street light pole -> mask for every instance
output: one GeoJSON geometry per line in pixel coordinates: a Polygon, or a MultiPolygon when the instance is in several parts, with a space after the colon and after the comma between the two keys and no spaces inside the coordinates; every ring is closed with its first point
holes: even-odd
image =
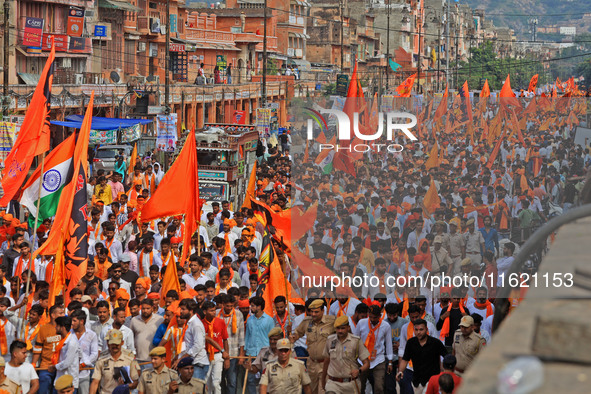
{"type": "Polygon", "coordinates": [[[440,84],[440,77],[441,55],[440,50],[441,52],[441,22],[442,21],[438,20],[438,40],[437,61],[437,91],[439,91],[441,87],[440,84]]]}

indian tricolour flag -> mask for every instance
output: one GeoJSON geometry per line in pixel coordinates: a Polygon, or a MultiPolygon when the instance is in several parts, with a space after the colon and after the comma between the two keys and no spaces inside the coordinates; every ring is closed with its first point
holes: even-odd
{"type": "Polygon", "coordinates": [[[55,215],[60,197],[63,189],[71,177],[72,169],[72,157],[74,153],[75,143],[75,134],[72,134],[52,151],[45,159],[44,166],[44,170],[41,177],[41,166],[38,167],[23,187],[23,192],[20,203],[28,209],[32,217],[37,217],[37,200],[40,196],[39,215],[39,225],[45,219],[55,215]],[[41,193],[39,190],[41,184],[41,193]]]}

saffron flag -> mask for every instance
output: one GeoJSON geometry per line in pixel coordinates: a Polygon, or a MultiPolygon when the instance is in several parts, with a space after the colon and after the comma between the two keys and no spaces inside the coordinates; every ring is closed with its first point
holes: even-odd
{"type": "Polygon", "coordinates": [[[400,97],[410,97],[411,95],[412,90],[417,74],[415,73],[406,79],[401,85],[396,88],[396,92],[398,93],[400,97]]]}
{"type": "MultiPolygon", "coordinates": [[[[177,272],[177,267],[175,263],[167,265],[164,273],[162,277],[162,282],[160,304],[161,308],[165,306],[165,295],[171,290],[175,290],[179,294],[181,294],[180,284],[177,272]]],[[[186,246],[188,247],[183,247],[183,249],[190,249],[190,247],[186,246]]],[[[190,245],[189,243],[185,245],[190,245]]]]}
{"type": "Polygon", "coordinates": [[[438,194],[435,183],[432,177],[429,188],[426,194],[423,201],[423,213],[426,218],[430,217],[430,215],[441,205],[441,200],[438,194]]]}
{"type": "Polygon", "coordinates": [[[0,200],[0,206],[6,206],[14,197],[23,183],[28,173],[34,157],[50,149],[50,122],[49,115],[51,99],[51,91],[53,79],[55,52],[55,46],[52,39],[51,50],[26,113],[17,138],[10,152],[5,160],[5,167],[2,172],[2,187],[5,195],[0,200]]]}
{"type": "Polygon", "coordinates": [[[447,108],[448,88],[446,85],[446,88],[442,98],[436,111],[434,115],[433,122],[433,123],[437,123],[441,118],[447,111],[447,108]]]}
{"type": "MultiPolygon", "coordinates": [[[[267,283],[266,283],[262,292],[265,300],[265,312],[271,316],[273,316],[273,301],[278,296],[284,296],[289,301],[292,296],[292,286],[287,280],[280,263],[276,251],[273,254],[273,260],[269,267],[269,275],[267,283]]],[[[287,325],[293,326],[293,322],[288,322],[287,325]]],[[[288,312],[288,319],[292,316],[288,312]]]]}
{"type": "Polygon", "coordinates": [[[309,207],[305,213],[301,210],[299,206],[292,207],[292,228],[291,235],[292,239],[297,241],[299,239],[308,231],[313,227],[317,217],[318,204],[316,202],[313,206],[309,207]]]}
{"type": "Polygon", "coordinates": [[[521,105],[515,95],[511,88],[510,79],[510,75],[508,74],[506,79],[501,89],[500,94],[500,102],[502,106],[509,106],[509,105],[521,108],[521,105]]]}
{"type": "Polygon", "coordinates": [[[190,248],[192,235],[198,230],[198,221],[200,217],[200,209],[198,167],[195,134],[194,128],[188,135],[184,145],[179,155],[169,170],[164,176],[155,192],[146,203],[141,211],[141,221],[149,221],[168,216],[185,214],[185,229],[183,237],[183,251],[180,261],[181,265],[185,262],[190,248]]]}
{"type": "Polygon", "coordinates": [[[536,75],[533,75],[529,83],[528,90],[528,92],[532,92],[535,93],[538,80],[538,74],[534,74],[536,75]]]}
{"type": "Polygon", "coordinates": [[[255,196],[256,184],[256,176],[257,164],[256,159],[255,161],[252,168],[247,188],[247,193],[243,204],[242,207],[251,208],[251,196],[255,196]]]}
{"type": "Polygon", "coordinates": [[[490,96],[490,88],[488,83],[488,79],[486,79],[480,93],[479,108],[481,115],[484,115],[485,109],[486,111],[486,106],[490,96]]]}
{"type": "Polygon", "coordinates": [[[42,223],[43,220],[54,216],[56,212],[60,197],[65,186],[71,180],[72,174],[72,159],[74,152],[76,142],[75,140],[76,134],[72,134],[52,151],[45,159],[44,171],[41,175],[41,167],[38,167],[23,187],[23,194],[20,201],[21,205],[26,206],[31,214],[31,218],[38,217],[38,222],[42,223]],[[40,198],[39,209],[39,214],[37,211],[37,199],[40,198]]]}
{"type": "MultiPolygon", "coordinates": [[[[359,124],[359,129],[364,130],[368,128],[369,118],[366,114],[367,109],[362,88],[358,77],[357,68],[357,63],[355,65],[348,90],[343,112],[348,116],[351,121],[349,133],[351,139],[347,140],[341,140],[341,144],[344,148],[363,142],[356,136],[354,128],[355,126],[353,121],[356,113],[359,120],[364,120],[366,124],[359,124]]],[[[331,163],[333,168],[355,175],[353,161],[361,158],[363,154],[362,152],[349,151],[346,149],[335,151],[332,157],[331,163]]],[[[325,169],[329,168],[327,163],[325,169]]]]}
{"type": "Polygon", "coordinates": [[[459,92],[459,96],[463,98],[461,106],[463,112],[467,115],[467,119],[471,122],[473,121],[473,117],[469,92],[468,85],[467,81],[466,80],[459,92]]]}
{"type": "Polygon", "coordinates": [[[425,169],[428,170],[432,168],[437,167],[439,164],[438,143],[435,143],[430,151],[428,160],[425,163],[425,169]]]}
{"type": "MultiPolygon", "coordinates": [[[[319,259],[311,259],[295,247],[292,251],[292,261],[295,267],[296,267],[302,272],[303,276],[310,278],[320,278],[327,281],[327,283],[331,283],[331,278],[334,277],[339,280],[341,277],[337,275],[327,267],[325,262],[319,259]]],[[[334,289],[334,293],[338,295],[353,297],[357,297],[351,288],[345,284],[342,281],[335,282],[342,285],[334,289]]],[[[306,283],[302,283],[303,286],[306,283]]]]}
{"type": "Polygon", "coordinates": [[[134,172],[134,168],[137,162],[137,143],[135,143],[130,158],[130,162],[129,166],[127,170],[128,174],[133,174],[134,172]]]}
{"type": "Polygon", "coordinates": [[[260,215],[263,220],[261,221],[269,230],[269,234],[271,235],[280,242],[284,243],[291,250],[291,211],[290,209],[277,212],[273,211],[268,205],[258,200],[254,200],[251,195],[251,202],[253,211],[255,211],[255,215],[260,215]]]}
{"type": "Polygon", "coordinates": [[[92,118],[94,98],[94,90],[90,98],[80,130],[74,151],[72,163],[73,175],[72,179],[63,190],[56,212],[56,218],[46,241],[34,252],[33,259],[38,255],[55,255],[53,279],[50,288],[50,305],[54,302],[56,296],[63,291],[66,305],[69,301],[69,292],[75,287],[86,272],[88,256],[88,236],[87,225],[88,221],[86,188],[88,168],[88,147],[92,118]]]}

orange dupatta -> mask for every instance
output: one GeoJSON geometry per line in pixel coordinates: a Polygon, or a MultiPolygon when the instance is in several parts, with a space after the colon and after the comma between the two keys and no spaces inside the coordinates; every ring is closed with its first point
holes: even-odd
{"type": "MultiPolygon", "coordinates": [[[[450,324],[449,315],[445,320],[442,327],[440,334],[440,338],[443,342],[445,338],[449,336],[450,324]]],[[[461,312],[465,314],[465,311],[464,306],[460,302],[459,307],[461,312]]],[[[450,303],[447,309],[447,312],[451,311],[452,307],[452,303],[450,303]]]]}

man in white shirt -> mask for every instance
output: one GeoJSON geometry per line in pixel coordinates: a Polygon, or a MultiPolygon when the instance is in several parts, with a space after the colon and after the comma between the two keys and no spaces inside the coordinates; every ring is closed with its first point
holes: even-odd
{"type": "Polygon", "coordinates": [[[67,374],[73,377],[73,387],[78,390],[79,384],[79,369],[81,354],[78,340],[75,334],[71,333],[71,317],[67,316],[61,316],[56,319],[56,333],[60,335],[62,339],[60,341],[56,346],[55,351],[59,353],[58,363],[50,366],[47,370],[56,372],[56,379],[67,374]]]}
{"type": "Polygon", "coordinates": [[[184,274],[181,278],[186,281],[187,286],[193,289],[196,285],[201,284],[205,285],[205,283],[210,279],[206,275],[202,273],[202,260],[200,256],[195,255],[191,255],[189,258],[190,271],[191,270],[190,274],[184,274]]]}
{"type": "MultiPolygon", "coordinates": [[[[86,329],[87,314],[81,309],[71,313],[72,323],[72,331],[78,340],[80,347],[81,354],[80,363],[86,367],[93,367],[99,355],[97,335],[91,330],[86,329]]],[[[91,371],[86,369],[79,372],[79,386],[78,388],[80,393],[86,393],[89,391],[91,376],[91,371]]]]}
{"type": "Polygon", "coordinates": [[[183,358],[188,356],[193,358],[194,372],[193,377],[198,379],[207,380],[209,367],[209,359],[205,347],[205,328],[199,317],[195,313],[198,307],[194,299],[182,299],[179,304],[181,318],[187,320],[187,325],[182,345],[182,350],[180,354],[177,358],[176,363],[183,358]]]}
{"type": "Polygon", "coordinates": [[[37,392],[39,385],[39,378],[32,364],[26,361],[27,356],[26,343],[17,339],[12,342],[10,346],[10,351],[11,357],[10,362],[6,363],[4,373],[9,379],[20,385],[23,393],[37,392]]]}
{"type": "Polygon", "coordinates": [[[122,348],[134,355],[136,354],[134,335],[130,328],[124,325],[126,318],[125,309],[121,308],[115,308],[113,311],[113,321],[103,327],[99,336],[97,345],[99,353],[103,354],[103,355],[108,353],[108,344],[105,339],[108,332],[112,329],[116,329],[121,331],[123,338],[122,348]]]}
{"type": "Polygon", "coordinates": [[[498,259],[497,262],[498,277],[497,286],[501,287],[507,280],[507,278],[504,278],[510,268],[512,264],[514,259],[513,254],[515,250],[515,245],[511,242],[507,242],[504,246],[503,251],[504,257],[498,259]]]}
{"type": "Polygon", "coordinates": [[[361,374],[361,393],[365,393],[365,389],[369,374],[373,374],[373,381],[372,388],[374,393],[384,393],[385,376],[386,372],[391,373],[393,369],[393,361],[394,357],[392,343],[392,332],[389,323],[381,319],[382,315],[382,311],[379,306],[373,305],[370,309],[368,318],[360,320],[357,325],[353,328],[353,335],[359,336],[362,342],[366,343],[368,336],[373,334],[374,338],[373,347],[368,347],[370,366],[369,370],[361,374]]]}

